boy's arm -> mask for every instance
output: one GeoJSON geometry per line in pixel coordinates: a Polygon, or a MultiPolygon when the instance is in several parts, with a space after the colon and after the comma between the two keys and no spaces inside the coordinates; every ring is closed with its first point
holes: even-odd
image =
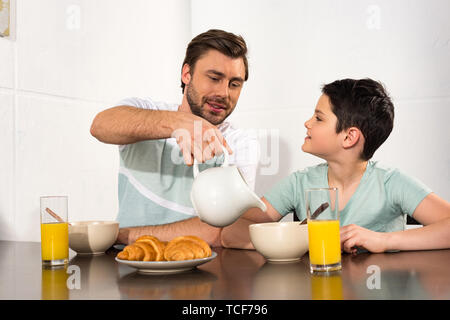
{"type": "Polygon", "coordinates": [[[221,236],[221,245],[226,248],[253,249],[254,248],[250,240],[249,229],[250,224],[279,221],[282,217],[280,213],[263,197],[261,199],[265,204],[268,210],[265,212],[258,208],[252,208],[248,210],[233,224],[222,229],[221,236]]]}
{"type": "Polygon", "coordinates": [[[415,250],[438,249],[450,248],[450,203],[439,197],[434,193],[430,193],[417,207],[413,214],[414,219],[425,226],[421,228],[397,232],[388,233],[387,250],[395,249],[402,250],[415,250]]]}
{"type": "Polygon", "coordinates": [[[383,252],[389,250],[426,250],[450,248],[450,203],[439,197],[435,193],[431,193],[420,202],[413,214],[414,219],[424,225],[424,227],[402,231],[386,233],[376,232],[354,225],[345,226],[341,228],[341,244],[344,251],[349,252],[355,252],[354,246],[362,247],[372,252],[383,252]]]}

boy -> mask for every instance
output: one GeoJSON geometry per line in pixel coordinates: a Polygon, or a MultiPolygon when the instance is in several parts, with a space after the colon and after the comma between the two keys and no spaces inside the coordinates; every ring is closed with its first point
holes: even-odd
{"type": "Polygon", "coordinates": [[[238,223],[222,231],[222,241],[224,246],[252,248],[246,231],[246,237],[242,235],[248,225],[255,222],[278,221],[286,214],[295,210],[300,220],[305,219],[305,190],[314,187],[338,187],[341,230],[341,248],[347,252],[356,252],[356,247],[361,247],[373,252],[383,252],[389,250],[416,250],[450,248],[450,203],[440,198],[420,182],[396,169],[388,168],[370,160],[377,149],[388,137],[393,128],[394,108],[391,100],[381,84],[370,79],[355,80],[347,79],[333,82],[322,87],[322,94],[317,104],[313,117],[305,122],[306,135],[302,150],[324,159],[325,163],[295,172],[275,185],[262,199],[269,208],[265,214],[258,209],[248,210],[238,223]],[[405,220],[404,214],[408,214],[425,226],[418,229],[404,230],[405,220]]]}

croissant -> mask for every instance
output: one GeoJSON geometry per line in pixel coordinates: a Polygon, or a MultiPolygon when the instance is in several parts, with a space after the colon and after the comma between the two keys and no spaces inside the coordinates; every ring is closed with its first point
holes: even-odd
{"type": "Polygon", "coordinates": [[[119,259],[126,260],[142,261],[145,255],[144,250],[139,246],[133,244],[125,247],[117,256],[119,259]]]}
{"type": "Polygon", "coordinates": [[[118,258],[123,260],[144,261],[164,261],[164,249],[165,245],[155,237],[151,236],[142,236],[136,240],[133,244],[126,246],[117,256],[118,258]]]}
{"type": "Polygon", "coordinates": [[[183,236],[177,237],[168,242],[162,241],[155,237],[150,235],[145,235],[140,237],[133,243],[125,247],[117,256],[120,260],[145,261],[173,261],[197,259],[211,256],[212,252],[210,247],[207,242],[195,236],[183,236]]]}
{"type": "Polygon", "coordinates": [[[163,261],[164,259],[164,252],[166,245],[166,243],[161,241],[157,238],[153,236],[149,235],[145,235],[140,237],[136,240],[135,244],[144,243],[148,244],[152,247],[155,254],[150,260],[143,260],[146,261],[163,261]]]}
{"type": "Polygon", "coordinates": [[[195,236],[181,236],[175,238],[168,243],[164,251],[164,256],[165,260],[170,261],[188,260],[208,257],[212,254],[210,246],[203,240],[195,236]]]}

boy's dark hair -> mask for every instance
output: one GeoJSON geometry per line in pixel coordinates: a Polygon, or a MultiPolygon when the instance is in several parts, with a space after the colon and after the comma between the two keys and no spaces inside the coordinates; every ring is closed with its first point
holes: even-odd
{"type": "Polygon", "coordinates": [[[361,157],[364,160],[368,160],[372,157],[374,153],[388,137],[393,129],[394,111],[394,107],[390,97],[381,83],[368,78],[359,80],[349,79],[338,80],[322,86],[322,92],[328,96],[330,100],[333,113],[337,116],[336,134],[351,127],[357,127],[362,133],[365,139],[364,147],[361,157]]]}
{"type": "MultiPolygon", "coordinates": [[[[229,57],[234,58],[242,58],[245,66],[245,82],[248,78],[248,63],[246,55],[247,53],[247,48],[245,40],[240,36],[222,30],[212,29],[208,31],[198,35],[189,43],[186,52],[185,58],[183,62],[182,67],[187,63],[190,67],[190,73],[193,74],[196,62],[200,58],[208,51],[212,49],[216,50],[229,57]]],[[[184,93],[185,84],[181,81],[182,92],[184,93]]]]}

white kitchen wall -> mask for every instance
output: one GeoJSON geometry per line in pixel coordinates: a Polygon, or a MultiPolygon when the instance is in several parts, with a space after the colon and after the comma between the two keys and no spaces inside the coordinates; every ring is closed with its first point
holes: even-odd
{"type": "Polygon", "coordinates": [[[13,182],[14,178],[13,174],[14,162],[14,157],[13,153],[14,149],[14,144],[13,140],[14,134],[13,130],[14,108],[14,94],[8,90],[0,89],[0,151],[1,149],[0,164],[1,169],[0,178],[0,231],[1,239],[9,239],[14,237],[14,211],[13,207],[14,191],[14,186],[13,182]]]}
{"type": "Polygon", "coordinates": [[[19,89],[35,92],[45,92],[49,94],[92,101],[118,100],[128,95],[156,95],[162,99],[178,98],[181,91],[170,82],[178,78],[186,45],[190,38],[189,17],[189,1],[180,0],[160,1],[135,0],[131,2],[116,0],[77,1],[69,0],[38,0],[19,1],[17,22],[18,28],[18,83],[19,89]]]}
{"type": "Polygon", "coordinates": [[[269,154],[270,158],[264,157],[257,180],[256,191],[260,196],[276,182],[293,171],[322,161],[300,150],[305,133],[303,123],[311,114],[320,93],[320,85],[344,77],[370,77],[384,82],[394,98],[396,109],[395,127],[389,139],[373,158],[397,167],[420,179],[446,200],[450,200],[450,137],[447,121],[450,115],[450,23],[446,15],[450,10],[450,3],[446,0],[422,1],[397,0],[306,1],[238,0],[219,1],[205,0],[135,1],[103,0],[17,0],[14,39],[0,39],[0,168],[0,240],[39,241],[39,195],[64,194],[69,195],[69,216],[71,220],[114,219],[117,212],[117,178],[118,160],[117,147],[100,143],[90,136],[89,127],[95,114],[126,96],[148,96],[172,102],[180,102],[179,74],[186,46],[192,37],[211,28],[221,28],[243,35],[249,46],[250,79],[245,85],[237,109],[230,119],[238,126],[258,130],[262,143],[271,144],[262,137],[273,129],[279,136],[278,153],[269,154]]]}
{"type": "Polygon", "coordinates": [[[129,2],[114,0],[40,0],[17,0],[16,39],[0,38],[0,149],[2,153],[0,160],[1,171],[0,186],[0,240],[39,241],[39,197],[43,195],[69,195],[69,220],[115,219],[118,207],[117,190],[118,150],[116,146],[102,144],[90,135],[89,129],[95,114],[125,97],[149,95],[161,100],[177,101],[181,99],[179,75],[186,45],[190,40],[190,2],[182,0],[158,1],[136,0],[129,2]]]}
{"type": "MultiPolygon", "coordinates": [[[[249,51],[250,77],[242,92],[239,104],[231,118],[242,127],[257,129],[270,128],[279,132],[280,145],[279,159],[271,158],[279,169],[275,175],[264,175],[260,169],[256,189],[258,194],[263,194],[277,181],[294,171],[323,161],[301,151],[301,146],[306,133],[304,122],[311,116],[320,93],[321,85],[337,79],[369,77],[383,82],[393,97],[396,109],[395,127],[387,142],[378,150],[373,159],[397,167],[421,180],[446,200],[450,200],[450,131],[447,123],[450,115],[450,22],[448,18],[450,2],[445,0],[427,1],[400,0],[396,1],[381,0],[369,1],[356,0],[338,1],[333,0],[307,1],[288,0],[274,1],[231,0],[226,2],[205,0],[192,0],[192,33],[196,34],[211,28],[220,28],[240,34],[247,40],[249,51]]],[[[261,138],[262,143],[271,143],[261,138]]]]}

